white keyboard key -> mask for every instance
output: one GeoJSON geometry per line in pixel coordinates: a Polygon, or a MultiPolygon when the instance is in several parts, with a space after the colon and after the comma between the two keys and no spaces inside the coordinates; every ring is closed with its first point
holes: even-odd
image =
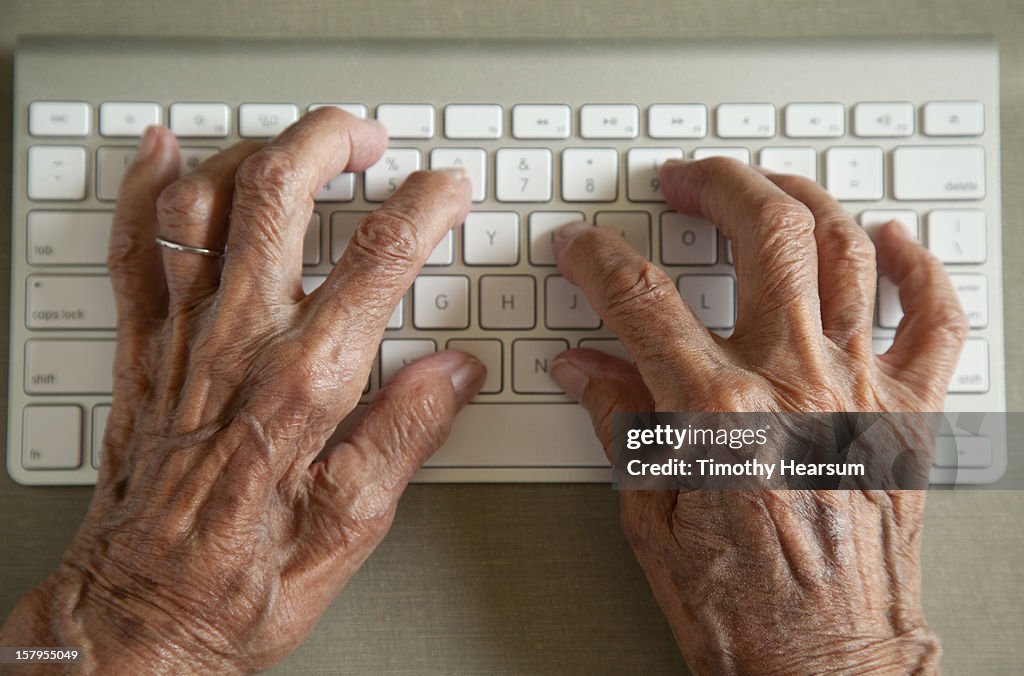
{"type": "Polygon", "coordinates": [[[629,200],[647,202],[664,202],[665,200],[660,188],[659,172],[663,164],[670,159],[683,159],[683,151],[678,148],[633,148],[628,151],[627,158],[627,192],[629,200]]]}
{"type": "Polygon", "coordinates": [[[420,275],[413,284],[413,323],[417,329],[464,329],[469,327],[469,278],[464,276],[446,276],[420,275]]]}
{"type": "Polygon", "coordinates": [[[276,136],[299,119],[299,108],[293,104],[255,103],[246,103],[239,106],[239,135],[248,138],[267,138],[276,136]]]}
{"type": "Polygon", "coordinates": [[[561,389],[551,378],[549,374],[551,363],[557,355],[570,347],[565,340],[546,340],[520,339],[513,342],[513,390],[518,393],[548,393],[553,394],[562,393],[561,389]]]}
{"type": "Polygon", "coordinates": [[[194,170],[203,162],[219,152],[218,148],[204,147],[180,147],[179,152],[179,159],[180,163],[179,172],[179,176],[184,175],[194,170]]]}
{"type": "Polygon", "coordinates": [[[140,137],[148,125],[161,125],[162,111],[159,104],[147,102],[105,102],[100,105],[99,114],[100,135],[110,137],[140,137]]]}
{"type": "Polygon", "coordinates": [[[420,169],[421,156],[419,150],[406,148],[388,148],[379,160],[365,171],[364,178],[364,188],[366,201],[380,202],[386,200],[404,181],[411,174],[420,169]]]}
{"type": "Polygon", "coordinates": [[[436,342],[428,339],[388,339],[381,342],[381,360],[380,374],[382,388],[388,382],[395,373],[403,367],[421,358],[436,352],[436,342]]]}
{"type": "Polygon", "coordinates": [[[942,102],[930,102],[925,105],[923,111],[923,118],[924,134],[928,136],[980,136],[984,130],[984,105],[978,101],[944,101],[942,102]]]}
{"type": "Polygon", "coordinates": [[[487,373],[485,380],[480,390],[480,394],[493,394],[501,392],[503,381],[503,371],[502,344],[500,340],[484,339],[472,339],[460,340],[452,339],[447,342],[447,349],[465,352],[475,357],[486,367],[487,373]]]}
{"type": "Polygon", "coordinates": [[[435,132],[435,111],[432,105],[426,104],[382,104],[377,107],[377,120],[386,126],[389,137],[393,139],[429,139],[433,137],[435,132]]]}
{"type": "Polygon", "coordinates": [[[854,132],[857,137],[904,137],[911,136],[914,131],[914,104],[903,102],[867,102],[857,104],[854,108],[854,132]]]}
{"type": "Polygon", "coordinates": [[[136,151],[135,147],[102,147],[97,150],[96,159],[96,183],[97,199],[104,201],[115,201],[122,179],[127,168],[133,159],[136,151]]]}
{"type": "Polygon", "coordinates": [[[582,290],[561,276],[552,275],[545,279],[545,322],[547,327],[551,329],[595,329],[601,326],[601,320],[589,303],[582,290]]]}
{"type": "Polygon", "coordinates": [[[639,125],[639,110],[637,106],[632,104],[590,104],[581,106],[580,113],[580,133],[583,138],[592,139],[623,139],[634,138],[638,135],[639,125]]]}
{"type": "Polygon", "coordinates": [[[320,260],[321,230],[321,218],[319,213],[314,212],[311,216],[304,238],[303,245],[303,265],[308,266],[317,265],[320,260]]]}
{"type": "Polygon", "coordinates": [[[92,417],[92,465],[95,469],[99,469],[103,453],[103,441],[105,433],[106,424],[111,408],[109,405],[98,405],[93,408],[92,417]]]}
{"type": "Polygon", "coordinates": [[[28,214],[27,225],[27,261],[34,265],[105,265],[112,217],[112,211],[33,211],[28,214]]]}
{"type": "Polygon", "coordinates": [[[887,277],[879,277],[877,291],[878,323],[881,328],[897,328],[903,316],[902,308],[899,296],[899,287],[887,277]]]}
{"type": "Polygon", "coordinates": [[[989,391],[989,366],[988,343],[985,339],[977,338],[966,341],[948,391],[952,393],[983,393],[989,391]]]}
{"type": "Polygon", "coordinates": [[[503,128],[503,110],[499,105],[485,104],[450,104],[444,108],[445,128],[445,137],[452,139],[497,139],[502,136],[503,128]]]}
{"type": "Polygon", "coordinates": [[[33,200],[83,200],[86,196],[86,150],[78,146],[37,146],[29,147],[28,156],[28,197],[33,200]]]}
{"type": "Polygon", "coordinates": [[[735,322],[735,279],[729,275],[681,275],[678,281],[678,286],[681,296],[708,329],[731,329],[735,322]]]}
{"type": "Polygon", "coordinates": [[[110,280],[107,276],[31,275],[26,279],[26,326],[35,329],[114,329],[116,324],[116,314],[110,280]]]}
{"type": "Polygon", "coordinates": [[[485,275],[480,278],[480,326],[486,329],[533,329],[536,323],[535,300],[535,279],[531,276],[523,276],[485,275]]]}
{"type": "Polygon", "coordinates": [[[650,215],[646,212],[627,212],[606,211],[595,214],[595,226],[616,230],[621,233],[624,239],[644,257],[650,259],[651,255],[650,224],[650,215]]]}
{"type": "Polygon", "coordinates": [[[839,103],[793,103],[785,106],[785,135],[791,138],[835,138],[843,136],[845,132],[845,107],[839,103]]]}
{"type": "Polygon", "coordinates": [[[519,260],[519,215],[514,212],[470,212],[463,226],[463,252],[464,262],[468,265],[515,265],[519,260]]]}
{"type": "Polygon", "coordinates": [[[872,338],[872,352],[876,355],[884,355],[890,348],[895,340],[891,337],[885,337],[881,338],[872,338]]]}
{"type": "Polygon", "coordinates": [[[618,192],[618,152],[613,149],[596,149],[570,148],[562,152],[562,196],[565,201],[607,202],[616,200],[618,192]]]}
{"type": "Polygon", "coordinates": [[[454,261],[453,241],[454,241],[453,231],[449,230],[435,247],[424,263],[425,266],[444,266],[451,265],[454,261]]]}
{"type": "Polygon", "coordinates": [[[952,209],[948,210],[932,210],[928,215],[928,232],[927,243],[929,250],[945,263],[954,264],[976,264],[985,263],[987,256],[987,229],[985,212],[980,210],[952,209]]]}
{"type": "Polygon", "coordinates": [[[65,469],[74,469],[81,465],[82,410],[79,406],[69,405],[33,405],[24,408],[23,419],[22,466],[27,469],[42,470],[65,469]]]}
{"type": "Polygon", "coordinates": [[[968,318],[971,328],[983,328],[987,326],[989,320],[988,307],[987,276],[980,274],[951,274],[950,277],[957,292],[962,307],[968,318]]]}
{"type": "Polygon", "coordinates": [[[826,153],[826,188],[837,200],[881,200],[884,195],[883,168],[883,150],[877,147],[832,147],[826,153]]]}
{"type": "Polygon", "coordinates": [[[661,216],[661,253],[662,263],[669,265],[714,265],[718,258],[718,232],[716,227],[705,219],[692,217],[676,212],[664,212],[661,216]]]}
{"type": "Polygon", "coordinates": [[[367,108],[364,104],[350,103],[319,103],[308,106],[308,112],[327,107],[334,108],[345,111],[354,116],[365,119],[368,114],[367,108]]]}
{"type": "Polygon", "coordinates": [[[401,329],[404,324],[404,298],[401,298],[392,313],[387,322],[386,327],[387,330],[394,330],[401,329]]]}
{"type": "Polygon", "coordinates": [[[951,200],[980,199],[985,196],[985,154],[982,146],[906,146],[896,148],[893,152],[893,185],[894,197],[899,200],[951,200]]]}
{"type": "Polygon", "coordinates": [[[712,157],[726,157],[734,159],[747,164],[750,164],[750,153],[749,149],[740,147],[702,147],[696,149],[693,154],[693,160],[700,160],[712,157]]]}
{"type": "Polygon", "coordinates": [[[463,168],[467,173],[472,183],[472,201],[481,203],[486,198],[487,176],[487,163],[486,152],[482,149],[463,149],[439,148],[431,151],[430,159],[431,169],[448,168],[463,168]]]}
{"type": "Polygon", "coordinates": [[[935,451],[933,465],[937,467],[954,469],[959,468],[974,468],[983,469],[991,466],[993,461],[992,441],[989,437],[979,436],[974,437],[966,436],[940,436],[936,437],[935,451]]]}
{"type": "Polygon", "coordinates": [[[110,394],[112,390],[112,368],[115,350],[115,340],[28,340],[25,345],[25,391],[30,394],[110,394]]]}
{"type": "Polygon", "coordinates": [[[552,196],[552,152],[545,148],[507,148],[496,151],[496,199],[505,202],[548,202],[552,196]]]}
{"type": "Polygon", "coordinates": [[[88,103],[78,102],[36,101],[29,104],[29,132],[31,136],[51,137],[55,136],[74,137],[89,136],[91,129],[91,107],[88,103]]]}
{"type": "Polygon", "coordinates": [[[302,288],[305,294],[310,294],[323,284],[327,277],[323,275],[303,275],[301,279],[302,288]]]}
{"type": "Polygon", "coordinates": [[[170,108],[170,129],[177,137],[198,137],[223,138],[227,136],[230,130],[230,109],[228,105],[221,103],[173,103],[170,108]]]}
{"type": "Polygon", "coordinates": [[[805,177],[813,181],[817,181],[817,158],[816,151],[809,147],[771,147],[760,150],[759,165],[775,173],[796,175],[805,177]]]}
{"type": "Polygon", "coordinates": [[[691,139],[704,138],[707,134],[707,108],[702,104],[652,104],[648,110],[648,134],[651,138],[666,139],[691,139]]]}
{"type": "Polygon", "coordinates": [[[920,239],[920,232],[918,212],[913,210],[864,210],[859,217],[859,223],[871,236],[883,225],[893,220],[901,222],[915,239],[920,239]]]}
{"type": "Polygon", "coordinates": [[[518,139],[563,139],[568,138],[571,132],[571,112],[568,105],[551,105],[521,104],[513,107],[512,113],[513,125],[513,136],[518,139]]]}
{"type": "Polygon", "coordinates": [[[776,113],[774,105],[765,103],[735,103],[733,104],[720,104],[716,110],[716,134],[721,138],[772,138],[776,132],[776,113]]]}
{"type": "Polygon", "coordinates": [[[580,341],[579,346],[581,348],[595,349],[628,362],[633,363],[632,357],[621,342],[616,339],[585,339],[580,341]]]}
{"type": "Polygon", "coordinates": [[[537,212],[530,213],[529,220],[529,260],[532,265],[556,265],[552,245],[554,233],[563,226],[570,223],[584,221],[584,214],[580,212],[537,212]]]}
{"type": "Polygon", "coordinates": [[[348,172],[339,174],[323,185],[321,189],[314,198],[314,202],[345,202],[352,201],[355,196],[355,177],[353,173],[348,172]]]}
{"type": "Polygon", "coordinates": [[[371,212],[344,212],[336,211],[331,214],[331,263],[338,262],[359,224],[371,212]]]}

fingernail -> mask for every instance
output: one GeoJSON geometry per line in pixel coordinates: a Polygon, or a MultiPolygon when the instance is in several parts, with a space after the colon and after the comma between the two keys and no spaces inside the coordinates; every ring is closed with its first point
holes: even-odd
{"type": "Polygon", "coordinates": [[[674,168],[684,167],[693,162],[687,159],[679,158],[672,158],[665,161],[663,167],[674,168]]]}
{"type": "Polygon", "coordinates": [[[468,174],[464,168],[458,167],[452,167],[450,168],[442,168],[437,170],[446,174],[454,180],[457,181],[463,181],[468,180],[468,174]]]}
{"type": "Polygon", "coordinates": [[[469,355],[465,355],[465,360],[450,376],[453,389],[457,399],[460,403],[464,403],[476,395],[486,376],[486,369],[480,361],[469,355]]]}
{"type": "Polygon", "coordinates": [[[556,357],[551,364],[550,374],[553,380],[570,396],[578,402],[582,401],[584,391],[589,381],[586,374],[567,359],[562,357],[556,357]]]}
{"type": "Polygon", "coordinates": [[[159,134],[155,125],[150,125],[145,130],[139,144],[137,151],[137,157],[147,158],[152,155],[157,145],[159,134]]]}

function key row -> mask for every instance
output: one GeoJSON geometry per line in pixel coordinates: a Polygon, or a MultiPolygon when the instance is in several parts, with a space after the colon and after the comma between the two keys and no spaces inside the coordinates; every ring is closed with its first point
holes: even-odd
{"type": "MultiPolygon", "coordinates": [[[[845,105],[832,102],[798,102],[783,106],[784,136],[791,138],[839,138],[847,135],[845,105]]],[[[84,102],[39,101],[29,104],[29,133],[38,137],[84,137],[91,134],[91,105],[84,102]]],[[[709,108],[701,103],[651,104],[647,109],[647,136],[656,139],[700,139],[709,136],[709,108]]],[[[770,138],[777,136],[777,108],[771,103],[721,103],[715,108],[716,136],[723,139],[770,138]]],[[[985,127],[983,103],[976,101],[934,101],[922,105],[923,134],[938,137],[981,136],[985,127]]],[[[632,139],[641,136],[640,107],[634,104],[588,104],[578,107],[579,136],[586,139],[632,139]]],[[[518,139],[567,139],[573,135],[573,108],[564,104],[518,104],[511,107],[511,136],[518,139]]],[[[443,134],[448,139],[499,139],[505,136],[505,109],[497,104],[450,104],[443,107],[443,134]]],[[[909,137],[915,133],[915,106],[909,102],[862,102],[853,106],[853,134],[860,137],[909,137]]],[[[216,102],[182,102],[169,105],[169,126],[177,136],[192,138],[226,138],[231,132],[231,106],[216,102]]],[[[162,105],[152,102],[105,102],[99,105],[99,134],[108,137],[138,137],[147,126],[163,124],[162,105]]],[[[431,139],[438,135],[436,108],[430,104],[394,103],[377,105],[375,117],[386,126],[392,139],[431,139]]],[[[270,138],[300,118],[300,107],[291,103],[245,103],[238,107],[238,135],[249,138],[270,138]]],[[[368,117],[368,106],[357,103],[319,103],[308,106],[310,111],[323,107],[338,107],[360,117],[368,117]]]]}

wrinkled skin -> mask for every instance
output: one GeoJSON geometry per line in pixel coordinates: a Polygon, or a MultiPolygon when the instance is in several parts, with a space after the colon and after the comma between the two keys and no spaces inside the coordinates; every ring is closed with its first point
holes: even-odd
{"type": "MultiPolygon", "coordinates": [[[[561,230],[554,243],[561,272],[583,289],[595,310],[620,337],[636,366],[591,350],[569,350],[552,363],[552,377],[587,408],[607,451],[614,411],[939,411],[967,331],[967,322],[943,266],[893,221],[877,235],[877,266],[898,285],[905,314],[892,348],[881,357],[872,355],[871,332],[876,281],[876,247],[848,213],[815,183],[797,177],[765,175],[732,160],[712,159],[693,163],[667,163],[660,175],[669,206],[713,221],[732,242],[739,288],[736,332],[727,340],[707,332],[677,293],[672,280],[630,248],[616,233],[579,224],[561,230]]],[[[920,544],[925,493],[918,491],[687,491],[679,492],[632,491],[621,494],[623,527],[690,667],[697,673],[937,672],[940,644],[925,622],[920,602],[920,544]]]]}

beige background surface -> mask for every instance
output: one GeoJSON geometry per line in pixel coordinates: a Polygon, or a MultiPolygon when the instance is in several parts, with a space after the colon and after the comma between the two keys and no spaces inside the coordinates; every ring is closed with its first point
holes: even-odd
{"type": "MultiPolygon", "coordinates": [[[[331,608],[308,643],[278,669],[278,673],[457,672],[670,672],[683,668],[667,628],[618,528],[616,496],[604,486],[434,485],[412,487],[404,498],[392,533],[331,608]]],[[[1002,58],[1003,185],[1007,305],[1009,409],[1024,411],[1024,306],[1019,297],[1024,284],[1024,197],[1020,190],[1024,176],[1024,4],[1017,0],[859,0],[855,2],[698,0],[631,1],[451,0],[444,2],[342,2],[279,0],[226,3],[203,0],[128,2],[122,0],[0,1],[0,213],[9,214],[11,67],[15,37],[21,33],[256,36],[402,37],[715,37],[839,35],[986,34],[998,37],[1002,58]]],[[[1024,553],[1024,493],[937,492],[929,498],[924,549],[924,596],[928,619],[944,638],[946,673],[1019,673],[1024,671],[1024,585],[1020,574],[1024,553]]],[[[88,489],[33,489],[16,486],[0,471],[0,616],[6,615],[19,596],[53,569],[87,505],[88,489]]],[[[0,237],[0,312],[6,321],[9,245],[0,237]]],[[[0,361],[0,383],[6,383],[6,359],[0,361]]],[[[6,354],[6,322],[0,334],[6,354]]]]}

